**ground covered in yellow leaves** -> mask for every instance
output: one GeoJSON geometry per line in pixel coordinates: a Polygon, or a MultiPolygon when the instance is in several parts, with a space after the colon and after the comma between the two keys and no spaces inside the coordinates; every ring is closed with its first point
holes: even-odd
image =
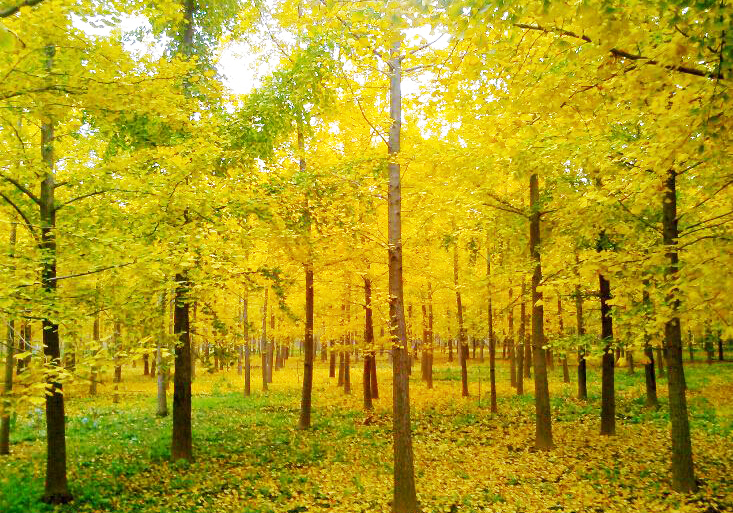
{"type": "MultiPolygon", "coordinates": [[[[75,502],[57,509],[64,512],[209,512],[213,513],[320,512],[381,512],[390,510],[392,475],[390,368],[386,362],[379,364],[380,395],[374,414],[366,415],[361,407],[361,378],[356,369],[350,397],[329,380],[325,366],[317,368],[314,391],[314,428],[306,433],[297,430],[300,370],[294,357],[286,369],[276,372],[270,391],[243,398],[241,380],[235,370],[212,374],[199,372],[194,388],[194,463],[169,462],[170,418],[155,418],[154,381],[138,375],[141,369],[127,369],[120,404],[111,404],[112,386],[103,386],[97,398],[84,397],[82,385],[67,390],[69,475],[75,502]]],[[[444,362],[436,367],[435,389],[427,391],[415,368],[411,388],[416,475],[419,499],[424,512],[638,512],[669,511],[714,513],[733,510],[733,364],[727,363],[686,367],[696,468],[702,486],[698,494],[685,496],[670,492],[668,472],[668,418],[664,393],[666,382],[660,381],[662,407],[656,412],[644,408],[643,375],[627,376],[625,368],[617,371],[618,436],[599,436],[599,388],[597,372],[591,370],[588,403],[574,400],[575,384],[565,385],[554,372],[551,379],[555,449],[547,453],[533,451],[533,401],[531,393],[518,398],[507,384],[508,374],[502,362],[499,371],[499,414],[490,414],[486,398],[488,367],[471,364],[471,399],[460,398],[459,368],[444,362]]],[[[43,489],[45,428],[42,409],[20,413],[13,426],[13,455],[0,461],[0,512],[27,513],[53,510],[37,501],[43,489]]],[[[253,389],[258,389],[258,368],[253,373],[253,389]]]]}

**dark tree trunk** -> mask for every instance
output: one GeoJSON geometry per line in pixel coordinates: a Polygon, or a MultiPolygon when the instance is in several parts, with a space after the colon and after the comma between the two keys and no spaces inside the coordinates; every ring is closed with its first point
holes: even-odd
{"type": "Polygon", "coordinates": [[[490,381],[490,410],[493,414],[498,412],[496,392],[496,375],[495,358],[496,354],[495,347],[495,339],[493,327],[492,287],[491,282],[491,263],[490,238],[488,230],[486,234],[487,258],[486,276],[487,278],[487,303],[488,325],[489,353],[490,381]]]}
{"type": "Polygon", "coordinates": [[[517,385],[517,395],[524,395],[524,390],[525,362],[529,356],[525,351],[525,346],[527,345],[526,334],[526,308],[524,299],[526,294],[526,284],[523,277],[521,291],[519,339],[518,350],[518,363],[516,383],[517,385]]]}
{"type": "Polygon", "coordinates": [[[350,394],[351,390],[350,371],[350,361],[351,351],[345,351],[344,358],[344,394],[350,394]]]}
{"type": "Polygon", "coordinates": [[[534,383],[535,387],[536,433],[535,445],[538,450],[550,450],[553,445],[549,391],[547,378],[545,350],[543,348],[544,341],[543,294],[539,289],[542,279],[542,272],[540,250],[540,219],[541,215],[539,201],[538,177],[533,173],[530,178],[530,206],[531,210],[530,225],[530,251],[534,267],[531,285],[532,309],[532,332],[533,356],[535,371],[534,383]]]}
{"type": "Polygon", "coordinates": [[[393,513],[416,513],[418,509],[415,486],[413,453],[410,420],[409,381],[407,371],[407,339],[405,325],[403,293],[401,224],[401,198],[400,165],[396,158],[400,150],[401,108],[401,59],[399,55],[399,43],[395,43],[389,63],[390,75],[390,115],[392,122],[389,133],[388,152],[391,158],[388,167],[389,178],[388,197],[388,253],[389,277],[390,332],[393,350],[393,416],[394,482],[392,507],[393,513]]]}
{"type": "Polygon", "coordinates": [[[657,365],[658,365],[658,374],[660,378],[665,377],[665,373],[664,360],[662,352],[662,348],[658,347],[655,348],[655,349],[657,365]]]}
{"type": "Polygon", "coordinates": [[[268,365],[268,359],[267,355],[268,351],[267,332],[267,308],[269,287],[266,286],[264,290],[263,310],[262,317],[262,337],[260,345],[262,372],[262,391],[268,391],[268,373],[267,369],[268,365]]]}
{"type": "Polygon", "coordinates": [[[371,379],[372,373],[371,366],[375,363],[373,362],[374,346],[374,337],[372,311],[372,301],[371,280],[368,275],[368,272],[363,276],[365,300],[365,323],[364,334],[365,350],[363,380],[363,401],[365,410],[370,412],[373,408],[371,379]]]}
{"type": "Polygon", "coordinates": [[[300,429],[309,429],[311,425],[312,387],[313,378],[314,354],[313,324],[314,318],[314,276],[313,267],[310,260],[305,269],[306,281],[306,316],[304,346],[304,373],[302,393],[301,408],[299,423],[300,429]]]}
{"type": "Polygon", "coordinates": [[[334,345],[333,341],[329,341],[329,377],[332,378],[336,377],[336,353],[334,350],[334,345]]]}
{"type": "MultiPolygon", "coordinates": [[[[67,481],[64,397],[61,383],[55,379],[57,372],[48,372],[46,380],[46,434],[47,452],[45,489],[42,501],[51,504],[63,504],[72,500],[67,481]]],[[[54,301],[57,288],[56,274],[57,270],[56,228],[55,179],[53,146],[54,142],[54,127],[52,122],[44,121],[41,126],[41,156],[47,171],[41,185],[41,194],[39,199],[41,231],[40,247],[42,260],[41,267],[41,285],[49,301],[54,301]]],[[[46,364],[52,371],[61,366],[60,355],[59,327],[57,322],[47,317],[42,319],[42,335],[46,364]]],[[[55,46],[46,46],[46,69],[50,73],[55,52],[55,46]]]]}
{"type": "Polygon", "coordinates": [[[697,484],[695,478],[685,388],[685,384],[682,355],[682,341],[680,320],[678,314],[680,303],[676,286],[679,263],[677,241],[679,236],[677,210],[676,172],[669,169],[665,182],[665,190],[662,204],[663,214],[663,238],[668,264],[665,274],[665,282],[675,285],[666,299],[668,304],[672,306],[672,317],[665,322],[665,342],[669,356],[668,365],[669,371],[668,386],[672,449],[672,487],[675,491],[684,493],[697,491],[697,484]]]}
{"type": "Polygon", "coordinates": [[[508,351],[510,366],[510,383],[511,387],[516,388],[517,384],[515,350],[514,327],[514,310],[512,294],[512,288],[509,289],[508,306],[508,315],[507,319],[508,323],[508,335],[506,343],[508,347],[508,351]]]}
{"type": "Polygon", "coordinates": [[[427,360],[426,378],[427,382],[427,389],[433,389],[433,367],[434,345],[435,343],[433,327],[433,313],[432,290],[432,286],[430,282],[428,282],[428,337],[427,360]]]}
{"type": "MultiPolygon", "coordinates": [[[[13,382],[13,371],[15,367],[14,359],[15,339],[15,322],[12,318],[7,321],[6,346],[6,353],[3,395],[2,416],[0,416],[0,455],[5,455],[9,454],[9,445],[10,419],[9,410],[11,405],[10,396],[12,392],[13,382]]],[[[10,250],[8,255],[11,263],[15,259],[15,249],[17,238],[17,223],[13,220],[10,225],[9,246],[10,250]]],[[[10,271],[14,272],[15,266],[11,264],[10,271]]]]}
{"type": "MultiPolygon", "coordinates": [[[[581,338],[585,335],[583,319],[583,300],[579,284],[576,285],[575,292],[576,318],[576,328],[580,341],[577,349],[578,355],[578,364],[577,369],[578,387],[577,396],[579,400],[587,400],[587,381],[586,372],[585,345],[581,338]]],[[[577,262],[577,254],[576,259],[577,262]]]]}
{"type": "Polygon", "coordinates": [[[242,324],[244,348],[244,396],[248,398],[251,394],[251,353],[248,316],[248,292],[246,289],[242,301],[242,324]]]}
{"type": "Polygon", "coordinates": [[[615,435],[615,396],[614,373],[614,355],[612,346],[613,338],[612,319],[610,315],[610,305],[607,303],[611,300],[610,283],[602,274],[599,274],[599,288],[601,307],[601,336],[604,347],[604,353],[602,359],[602,388],[601,393],[602,397],[601,412],[601,435],[615,435]]]}
{"type": "Polygon", "coordinates": [[[467,372],[468,347],[463,319],[463,313],[460,288],[459,289],[458,251],[458,245],[456,240],[454,247],[454,284],[456,297],[458,332],[459,356],[461,368],[462,396],[467,397],[469,396],[467,372]]]}
{"type": "Polygon", "coordinates": [[[173,412],[173,425],[171,455],[172,462],[182,459],[189,461],[192,459],[191,395],[191,370],[189,324],[189,296],[190,285],[185,273],[178,273],[175,278],[176,284],[174,306],[174,333],[176,337],[174,371],[173,412]]]}

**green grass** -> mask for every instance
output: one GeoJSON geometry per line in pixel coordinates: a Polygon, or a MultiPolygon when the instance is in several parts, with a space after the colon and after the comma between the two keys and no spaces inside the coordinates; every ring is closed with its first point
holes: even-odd
{"type": "MultiPolygon", "coordinates": [[[[303,497],[324,507],[335,499],[319,483],[300,469],[317,469],[350,462],[352,447],[365,447],[365,463],[390,482],[391,424],[387,413],[377,412],[377,423],[361,426],[362,412],[328,405],[318,407],[311,432],[297,432],[298,401],[289,393],[273,391],[245,399],[222,379],[212,395],[193,398],[194,461],[190,463],[169,463],[171,418],[156,418],[154,399],[137,397],[124,403],[124,409],[81,399],[67,423],[70,484],[77,501],[55,509],[60,512],[103,511],[117,512],[208,511],[208,498],[219,497],[234,489],[240,497],[277,503],[303,497]],[[236,469],[249,469],[244,475],[236,469]],[[177,501],[169,498],[186,497],[177,501]]],[[[505,439],[492,435],[510,426],[531,426],[534,412],[532,395],[501,397],[498,409],[510,414],[490,416],[486,413],[488,384],[484,381],[482,410],[457,402],[454,409],[425,407],[413,410],[413,428],[417,440],[438,435],[456,445],[507,445],[505,439]]],[[[36,410],[16,418],[11,442],[28,448],[21,457],[0,465],[0,510],[4,513],[31,513],[55,511],[38,501],[43,488],[45,426],[42,411],[36,410]]],[[[727,439],[733,435],[733,422],[706,397],[697,393],[711,382],[710,367],[697,365],[686,368],[692,430],[727,439]]],[[[667,401],[661,396],[661,407],[655,411],[644,406],[642,369],[631,377],[622,369],[616,373],[618,422],[630,424],[650,424],[664,429],[668,422],[667,401]]],[[[575,383],[560,386],[561,370],[552,372],[555,393],[551,400],[554,423],[595,423],[599,416],[600,376],[597,369],[588,369],[589,402],[575,401],[575,383]]],[[[622,486],[619,467],[610,463],[582,475],[602,489],[604,485],[622,486]]],[[[508,500],[503,491],[485,487],[475,493],[477,503],[502,504],[508,500]]],[[[368,491],[362,477],[356,474],[343,476],[344,489],[363,494],[368,491]]],[[[469,363],[473,390],[479,377],[488,377],[488,367],[469,363]]],[[[435,380],[455,381],[459,368],[437,369],[435,380]]],[[[733,378],[733,364],[716,364],[715,372],[733,378]]],[[[457,511],[473,511],[469,498],[456,498],[457,511]]],[[[553,483],[538,482],[537,488],[548,495],[557,494],[553,483]]],[[[504,482],[510,487],[526,483],[523,478],[508,474],[504,482]]],[[[496,379],[508,380],[507,368],[501,365],[496,379]]],[[[235,511],[271,511],[243,505],[235,511]]],[[[458,469],[455,477],[468,480],[470,474],[458,469]]],[[[419,386],[419,375],[413,371],[413,386],[419,386]]],[[[660,379],[659,390],[666,388],[666,382],[660,379]]],[[[418,469],[418,476],[425,475],[426,469],[418,469]]],[[[525,390],[533,391],[528,379],[525,390]]]]}

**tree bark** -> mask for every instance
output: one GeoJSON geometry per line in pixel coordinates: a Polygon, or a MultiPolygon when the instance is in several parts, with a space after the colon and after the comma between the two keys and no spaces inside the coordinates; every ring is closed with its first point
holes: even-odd
{"type": "Polygon", "coordinates": [[[668,264],[665,274],[666,284],[674,284],[667,298],[667,302],[672,306],[672,317],[665,322],[665,341],[669,354],[668,367],[669,372],[668,386],[672,449],[672,487],[675,491],[684,493],[696,491],[698,486],[695,480],[687,405],[685,391],[685,384],[682,355],[682,343],[680,319],[678,313],[680,305],[676,283],[679,265],[677,242],[679,236],[677,210],[676,172],[671,168],[666,175],[665,188],[662,206],[663,214],[663,238],[668,264]]]}
{"type": "MultiPolygon", "coordinates": [[[[6,455],[10,452],[9,448],[10,416],[9,412],[11,405],[10,397],[12,392],[13,384],[13,371],[15,367],[14,357],[15,341],[15,319],[9,318],[6,324],[7,329],[6,338],[6,353],[3,394],[2,413],[0,417],[0,455],[6,455]]],[[[17,224],[14,219],[10,224],[9,245],[10,250],[8,255],[11,262],[15,259],[15,249],[17,238],[17,224]]],[[[14,272],[15,266],[11,264],[10,272],[14,272]]]]}
{"type": "Polygon", "coordinates": [[[517,369],[515,350],[514,325],[514,308],[512,295],[513,291],[510,287],[509,291],[508,304],[508,315],[507,319],[508,323],[508,334],[506,342],[508,349],[508,353],[510,365],[510,383],[511,387],[516,388],[517,386],[517,377],[516,373],[517,369]]]}
{"type": "Polygon", "coordinates": [[[314,276],[313,267],[309,259],[305,267],[306,285],[306,316],[304,340],[304,373],[299,424],[299,429],[307,429],[311,427],[312,392],[314,357],[314,341],[313,336],[314,306],[314,276]]]}
{"type": "Polygon", "coordinates": [[[188,461],[192,459],[191,392],[191,368],[189,326],[189,297],[190,285],[187,278],[187,272],[177,273],[175,279],[176,283],[174,307],[174,334],[176,338],[174,368],[174,384],[172,412],[173,418],[173,423],[171,454],[172,461],[183,459],[188,461]]]}
{"type": "Polygon", "coordinates": [[[517,395],[524,395],[524,390],[525,362],[529,355],[525,353],[525,347],[527,343],[526,338],[526,308],[524,299],[526,294],[526,284],[523,276],[522,281],[520,304],[520,322],[519,333],[518,356],[518,362],[516,379],[517,389],[517,395]]]}
{"type": "Polygon", "coordinates": [[[114,353],[113,358],[115,362],[113,384],[114,382],[113,403],[115,404],[119,402],[119,384],[122,380],[122,368],[120,361],[119,353],[121,350],[121,323],[119,320],[115,320],[114,324],[113,341],[113,349],[114,353]]]}
{"type": "Polygon", "coordinates": [[[248,290],[245,289],[242,301],[242,323],[244,347],[244,396],[248,398],[251,394],[251,352],[249,331],[248,310],[248,290]]]}
{"type": "Polygon", "coordinates": [[[463,318],[463,312],[459,282],[458,253],[458,241],[456,240],[453,250],[454,276],[454,283],[456,299],[458,330],[458,345],[459,357],[461,368],[462,396],[469,397],[467,371],[468,347],[463,318]]]}
{"type": "MultiPolygon", "coordinates": [[[[585,344],[582,339],[585,334],[583,318],[583,300],[580,285],[576,285],[575,290],[576,322],[576,329],[579,340],[577,351],[578,355],[577,376],[578,381],[577,396],[579,400],[587,400],[587,382],[585,352],[585,344]]],[[[577,253],[576,255],[576,263],[577,261],[577,253]]]]}
{"type": "Polygon", "coordinates": [[[538,179],[537,174],[532,174],[530,178],[530,251],[534,267],[531,284],[532,310],[532,332],[533,356],[535,371],[534,383],[535,389],[536,429],[535,447],[539,450],[550,450],[553,445],[549,391],[546,366],[546,356],[543,348],[544,340],[544,330],[543,293],[539,289],[542,279],[542,272],[540,250],[540,213],[538,179]]]}
{"type": "Polygon", "coordinates": [[[486,234],[487,256],[486,260],[487,262],[486,272],[487,280],[487,293],[488,327],[489,351],[490,381],[490,411],[493,413],[498,413],[496,387],[496,372],[495,359],[496,355],[495,346],[495,340],[493,326],[492,288],[491,281],[491,253],[489,248],[490,238],[488,230],[486,234]]]}
{"type": "MultiPolygon", "coordinates": [[[[41,267],[41,286],[49,302],[55,302],[57,287],[56,207],[55,200],[55,188],[54,129],[53,122],[47,119],[41,124],[41,154],[46,170],[41,186],[41,194],[39,199],[41,232],[40,248],[42,260],[41,267]]],[[[51,504],[61,504],[70,502],[73,498],[68,489],[66,461],[65,417],[62,384],[54,378],[57,372],[49,372],[46,379],[46,432],[47,452],[45,489],[42,501],[51,504]]],[[[46,364],[52,371],[61,366],[60,355],[59,324],[45,313],[42,322],[42,335],[46,364]]],[[[55,47],[50,45],[46,47],[46,71],[51,72],[53,58],[55,54],[55,47]]]]}
{"type": "Polygon", "coordinates": [[[157,379],[157,416],[164,417],[168,415],[166,391],[166,372],[164,367],[162,351],[165,337],[166,337],[166,298],[165,292],[162,292],[160,297],[161,319],[160,333],[157,339],[156,348],[155,371],[157,379]]]}
{"type": "Polygon", "coordinates": [[[604,345],[604,353],[602,359],[602,370],[601,433],[603,435],[615,435],[615,396],[614,373],[614,355],[612,347],[613,337],[612,319],[610,315],[610,306],[607,302],[611,300],[610,283],[602,274],[599,274],[599,288],[601,307],[601,338],[604,345]]]}
{"type": "Polygon", "coordinates": [[[267,308],[269,287],[265,286],[264,291],[263,309],[262,318],[262,335],[260,347],[262,371],[262,391],[268,391],[268,371],[267,373],[268,360],[267,353],[268,353],[267,330],[267,308]]]}
{"type": "Polygon", "coordinates": [[[394,454],[393,495],[392,507],[393,513],[416,513],[418,509],[415,485],[412,440],[411,436],[407,348],[403,293],[401,223],[401,192],[399,154],[400,150],[401,112],[401,68],[400,43],[395,41],[389,61],[390,83],[390,111],[391,125],[389,133],[388,150],[390,160],[388,166],[389,181],[388,192],[388,244],[390,333],[392,342],[393,362],[393,450],[394,454]]]}
{"type": "Polygon", "coordinates": [[[372,310],[372,301],[371,280],[368,275],[368,268],[367,273],[363,276],[365,300],[365,326],[364,330],[365,352],[363,378],[363,394],[364,410],[369,411],[373,410],[371,377],[372,375],[371,366],[373,365],[374,341],[372,310]]]}

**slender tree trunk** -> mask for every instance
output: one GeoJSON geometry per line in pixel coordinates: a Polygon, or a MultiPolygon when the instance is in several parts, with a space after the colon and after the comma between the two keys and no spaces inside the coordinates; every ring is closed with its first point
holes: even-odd
{"type": "Polygon", "coordinates": [[[487,252],[487,265],[486,269],[487,283],[487,302],[488,324],[489,354],[490,380],[490,411],[493,413],[498,413],[496,387],[496,373],[495,358],[496,354],[495,345],[495,339],[493,327],[492,287],[491,282],[491,265],[490,236],[487,230],[486,238],[487,252]]]}
{"type": "Polygon", "coordinates": [[[310,429],[311,423],[312,387],[313,379],[314,353],[313,325],[314,317],[314,274],[312,264],[309,259],[305,269],[306,281],[306,318],[304,340],[304,373],[299,424],[300,429],[310,429]]]}
{"type": "Polygon", "coordinates": [[[334,349],[334,342],[330,340],[329,345],[329,377],[332,378],[336,377],[336,352],[334,349]]]}
{"type": "Polygon", "coordinates": [[[454,274],[454,284],[455,288],[457,312],[458,330],[459,358],[461,367],[462,397],[469,397],[467,370],[468,347],[463,319],[463,312],[459,282],[458,255],[458,244],[456,240],[453,250],[454,274]]]}
{"type": "Polygon", "coordinates": [[[173,405],[172,406],[173,424],[171,454],[172,461],[183,459],[188,461],[192,459],[191,392],[191,369],[189,327],[189,297],[190,286],[186,273],[178,273],[175,278],[176,283],[174,307],[174,334],[177,340],[175,348],[173,405]]]}
{"type": "Polygon", "coordinates": [[[388,151],[390,158],[388,166],[389,179],[388,196],[388,247],[389,281],[390,329],[393,355],[393,422],[394,480],[392,508],[393,513],[416,513],[418,509],[415,486],[413,454],[410,419],[409,384],[407,369],[407,340],[405,324],[403,293],[401,224],[401,198],[400,165],[396,158],[400,152],[401,110],[401,70],[400,43],[395,42],[389,62],[390,80],[390,116],[392,122],[389,133],[388,151]]]}
{"type": "Polygon", "coordinates": [[[168,412],[166,392],[166,374],[163,362],[163,357],[162,353],[164,341],[166,334],[166,301],[165,292],[162,292],[160,297],[161,317],[161,322],[160,333],[157,339],[156,347],[155,370],[157,378],[157,415],[161,417],[167,416],[168,412]]]}
{"type": "Polygon", "coordinates": [[[615,396],[614,373],[614,355],[612,346],[613,338],[612,319],[610,315],[610,305],[607,303],[611,300],[610,283],[602,274],[599,274],[599,285],[601,308],[601,338],[604,345],[604,353],[602,359],[602,385],[601,424],[601,435],[615,435],[615,396]]]}
{"type": "MultiPolygon", "coordinates": [[[[579,400],[587,400],[587,384],[585,344],[582,339],[585,334],[583,318],[583,300],[580,285],[576,285],[575,290],[576,322],[576,330],[579,338],[579,342],[577,350],[578,354],[577,376],[578,386],[577,396],[579,400]]],[[[577,261],[577,253],[576,255],[576,263],[577,261]]]]}
{"type": "MultiPolygon", "coordinates": [[[[61,383],[55,379],[57,372],[48,372],[46,376],[46,432],[47,452],[45,489],[42,501],[51,504],[62,504],[72,500],[67,481],[64,397],[61,383]]],[[[54,127],[52,121],[44,120],[41,126],[41,154],[46,170],[41,186],[41,194],[39,200],[41,232],[40,248],[42,260],[41,265],[41,285],[49,302],[55,302],[57,288],[56,215],[55,190],[54,127]]],[[[46,364],[52,371],[61,366],[60,353],[59,325],[47,315],[42,320],[42,335],[46,364]]],[[[46,47],[46,70],[51,72],[53,58],[55,54],[55,47],[50,45],[46,47]]]]}
{"type": "Polygon", "coordinates": [[[421,378],[423,381],[427,381],[427,377],[428,355],[427,349],[429,342],[428,343],[427,312],[427,306],[424,301],[421,306],[422,314],[422,322],[423,328],[422,345],[420,353],[421,357],[421,378]]]}
{"type": "MultiPolygon", "coordinates": [[[[655,347],[656,356],[656,360],[658,365],[658,373],[660,377],[665,377],[665,368],[664,363],[663,352],[661,347],[655,347]]],[[[709,355],[712,355],[712,350],[711,350],[709,355]]],[[[712,356],[709,358],[712,362],[712,356]]]]}
{"type": "Polygon", "coordinates": [[[266,286],[264,292],[262,320],[262,337],[260,347],[262,371],[262,387],[263,391],[268,391],[268,370],[267,372],[268,360],[267,355],[268,351],[267,332],[267,308],[269,287],[266,286]]]}
{"type": "Polygon", "coordinates": [[[113,344],[113,349],[114,353],[113,358],[115,362],[113,384],[114,382],[113,403],[115,404],[119,402],[119,384],[122,379],[122,369],[120,362],[119,352],[121,351],[121,322],[117,319],[114,323],[113,344]]]}
{"type": "Polygon", "coordinates": [[[516,367],[515,343],[514,332],[514,308],[512,294],[514,293],[510,287],[509,291],[508,304],[508,314],[507,318],[508,326],[508,335],[506,340],[506,344],[508,348],[508,353],[510,365],[510,383],[511,387],[516,388],[517,384],[516,367]]]}
{"type": "MultiPolygon", "coordinates": [[[[15,322],[12,318],[7,321],[6,346],[6,353],[3,394],[2,413],[0,417],[0,455],[5,455],[9,454],[10,417],[9,412],[11,404],[10,397],[12,392],[13,382],[13,371],[15,367],[14,357],[15,341],[15,322]]],[[[17,238],[17,224],[14,219],[10,224],[9,247],[9,258],[12,263],[15,257],[15,249],[17,238]]],[[[15,266],[11,264],[10,271],[14,272],[15,266]]]]}
{"type": "MultiPolygon", "coordinates": [[[[558,321],[558,326],[559,336],[562,340],[564,337],[564,323],[561,297],[558,295],[557,299],[558,321]]],[[[563,383],[570,384],[569,371],[567,357],[567,351],[563,349],[561,361],[563,374],[563,383]]]]}
{"type": "Polygon", "coordinates": [[[428,356],[427,361],[427,369],[426,371],[427,389],[433,389],[433,365],[434,347],[433,314],[432,291],[432,286],[430,282],[428,282],[428,345],[427,352],[428,356]]]}
{"type": "Polygon", "coordinates": [[[526,329],[525,325],[526,319],[526,308],[524,299],[526,294],[526,284],[523,277],[521,291],[519,340],[518,349],[518,363],[516,379],[517,389],[517,395],[524,395],[524,390],[525,360],[529,355],[525,356],[526,334],[526,329]]]}
{"type": "MultiPolygon", "coordinates": [[[[100,323],[99,314],[97,311],[93,320],[92,337],[94,346],[93,348],[92,363],[90,367],[90,377],[89,396],[97,396],[97,388],[99,379],[98,372],[98,368],[96,364],[96,359],[100,350],[100,323]]],[[[97,294],[99,294],[99,290],[97,287],[97,294]]]]}
{"type": "Polygon", "coordinates": [[[682,341],[680,320],[678,314],[680,303],[676,286],[679,263],[677,241],[679,236],[677,210],[676,172],[670,168],[665,181],[665,190],[662,204],[663,214],[663,238],[668,264],[665,274],[665,282],[675,285],[667,298],[667,302],[672,308],[672,317],[665,322],[665,343],[669,353],[668,367],[669,371],[668,386],[672,449],[672,487],[675,491],[684,493],[697,491],[697,486],[694,471],[688,414],[685,391],[685,384],[682,355],[682,341]]]}
{"type": "Polygon", "coordinates": [[[544,339],[543,294],[539,287],[542,280],[542,272],[540,250],[540,219],[541,215],[539,201],[538,177],[533,173],[530,178],[530,206],[531,210],[530,225],[530,251],[534,266],[531,285],[532,307],[532,332],[533,354],[535,372],[534,383],[535,387],[536,431],[535,445],[538,450],[550,450],[553,445],[549,391],[547,377],[545,349],[543,349],[544,339]]]}
{"type": "Polygon", "coordinates": [[[274,362],[274,354],[276,342],[275,331],[275,321],[274,306],[271,307],[270,322],[270,340],[267,345],[268,349],[267,354],[267,380],[268,384],[272,383],[273,376],[274,362]]]}
{"type": "Polygon", "coordinates": [[[372,299],[371,280],[368,274],[368,267],[367,273],[363,276],[365,300],[365,324],[364,333],[365,349],[363,385],[363,395],[364,407],[367,412],[373,410],[372,395],[372,382],[371,384],[372,371],[371,367],[374,365],[374,339],[372,309],[372,299]]]}
{"type": "Polygon", "coordinates": [[[251,394],[251,353],[248,316],[248,290],[245,290],[242,300],[242,323],[244,347],[244,396],[248,398],[251,394]]]}

